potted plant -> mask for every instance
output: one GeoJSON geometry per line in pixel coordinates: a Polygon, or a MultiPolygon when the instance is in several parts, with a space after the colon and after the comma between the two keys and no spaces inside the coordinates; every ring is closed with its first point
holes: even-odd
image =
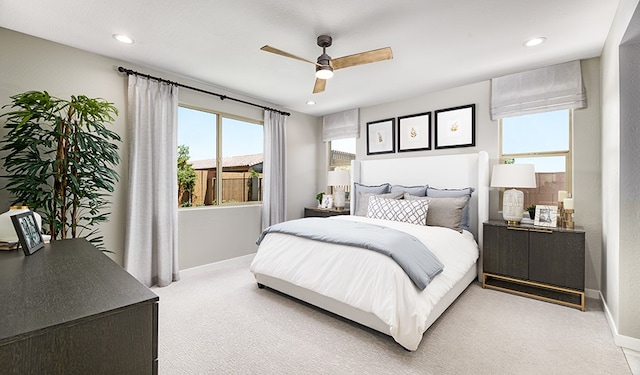
{"type": "Polygon", "coordinates": [[[51,236],[52,240],[68,238],[84,237],[103,251],[103,239],[98,230],[98,225],[108,220],[110,197],[119,176],[113,168],[120,162],[117,143],[121,140],[118,134],[104,126],[112,122],[118,111],[114,105],[101,99],[94,99],[81,95],[66,100],[54,97],[45,91],[29,91],[11,97],[11,103],[3,107],[11,107],[10,111],[0,115],[6,118],[5,128],[7,133],[1,142],[1,149],[7,155],[4,160],[6,187],[14,199],[12,204],[22,204],[41,214],[43,221],[43,231],[51,236]]]}
{"type": "Polygon", "coordinates": [[[535,217],[536,205],[531,205],[526,208],[527,212],[528,211],[530,219],[535,219],[535,217]]]}
{"type": "Polygon", "coordinates": [[[318,202],[318,207],[321,207],[324,194],[326,194],[323,192],[319,192],[316,196],[315,198],[318,202]]]}

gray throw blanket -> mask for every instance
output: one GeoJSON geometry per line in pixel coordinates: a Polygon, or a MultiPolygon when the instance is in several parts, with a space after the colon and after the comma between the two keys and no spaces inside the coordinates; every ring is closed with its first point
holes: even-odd
{"type": "Polygon", "coordinates": [[[266,228],[255,242],[259,245],[267,234],[274,232],[288,234],[319,241],[354,246],[375,251],[391,257],[405,272],[417,287],[422,290],[429,284],[434,277],[442,271],[444,266],[441,262],[425,245],[412,235],[393,229],[368,223],[337,220],[330,220],[323,218],[305,218],[280,223],[266,228]]]}

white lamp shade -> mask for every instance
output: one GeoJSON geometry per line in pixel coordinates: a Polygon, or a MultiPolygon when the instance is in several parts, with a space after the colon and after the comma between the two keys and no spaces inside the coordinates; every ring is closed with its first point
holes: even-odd
{"type": "Polygon", "coordinates": [[[345,191],[344,187],[350,185],[350,176],[348,171],[341,170],[328,171],[328,185],[334,187],[334,195],[333,199],[335,208],[342,209],[345,205],[346,201],[345,196],[345,191]]]}
{"type": "Polygon", "coordinates": [[[533,164],[498,164],[493,167],[491,186],[496,187],[512,188],[504,191],[502,212],[504,220],[510,223],[518,223],[522,220],[524,209],[524,195],[522,191],[514,189],[513,188],[535,188],[536,184],[535,169],[533,164]]]}
{"type": "Polygon", "coordinates": [[[520,188],[535,188],[536,184],[535,169],[533,164],[498,164],[493,167],[491,182],[491,187],[520,188]]]}
{"type": "Polygon", "coordinates": [[[348,171],[340,170],[328,171],[328,186],[348,186],[350,183],[350,176],[348,171]]]}

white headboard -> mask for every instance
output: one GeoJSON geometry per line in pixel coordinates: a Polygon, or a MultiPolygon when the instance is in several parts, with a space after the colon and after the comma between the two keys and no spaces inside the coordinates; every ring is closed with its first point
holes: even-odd
{"type": "MultiPolygon", "coordinates": [[[[354,182],[370,185],[387,183],[410,186],[427,184],[432,187],[439,188],[458,188],[471,187],[475,188],[470,203],[470,227],[480,246],[482,246],[482,235],[481,224],[489,218],[489,164],[487,152],[481,151],[476,153],[400,158],[364,160],[354,160],[351,165],[352,191],[354,182]]],[[[353,214],[354,205],[350,206],[353,214]]]]}

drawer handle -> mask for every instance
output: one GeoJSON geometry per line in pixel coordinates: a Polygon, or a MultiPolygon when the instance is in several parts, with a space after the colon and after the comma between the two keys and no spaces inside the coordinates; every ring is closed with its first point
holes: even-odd
{"type": "Polygon", "coordinates": [[[508,225],[507,229],[512,230],[524,231],[528,231],[530,230],[526,228],[514,227],[509,227],[508,225]]]}
{"type": "Polygon", "coordinates": [[[531,229],[532,232],[545,233],[553,233],[553,231],[551,230],[535,229],[531,229]]]}

